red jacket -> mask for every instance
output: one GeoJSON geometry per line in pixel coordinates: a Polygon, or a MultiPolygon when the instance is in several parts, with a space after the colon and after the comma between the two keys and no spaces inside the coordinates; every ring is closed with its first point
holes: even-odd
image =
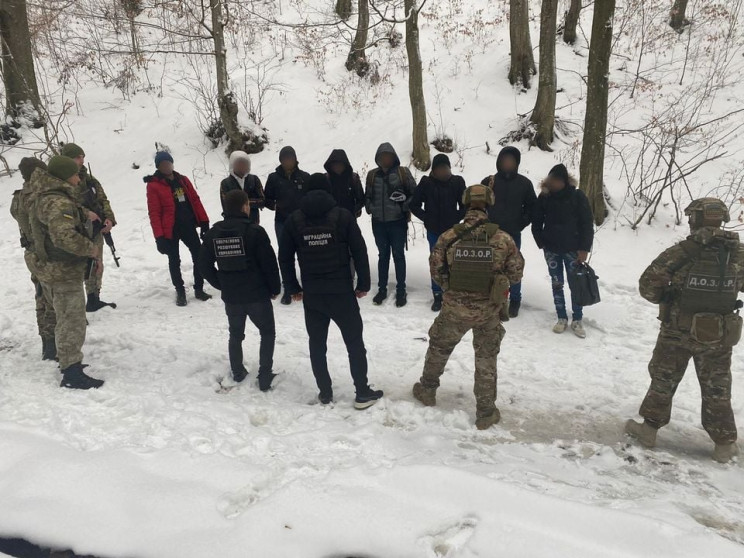
{"type": "MultiPolygon", "coordinates": [[[[155,175],[150,175],[143,178],[147,186],[147,200],[149,217],[153,232],[155,238],[164,237],[172,240],[175,221],[176,209],[174,196],[171,187],[165,179],[155,175]]],[[[194,187],[188,178],[175,172],[176,179],[180,181],[181,185],[195,215],[196,221],[200,226],[208,226],[209,222],[208,216],[194,187]]]]}

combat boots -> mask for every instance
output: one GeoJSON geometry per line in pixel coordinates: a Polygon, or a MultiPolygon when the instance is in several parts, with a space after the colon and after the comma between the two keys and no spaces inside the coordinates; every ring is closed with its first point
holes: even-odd
{"type": "Polygon", "coordinates": [[[183,287],[176,289],[176,305],[180,307],[185,307],[187,304],[187,300],[185,290],[183,287]]]}
{"type": "Polygon", "coordinates": [[[413,387],[412,391],[414,398],[421,402],[425,406],[436,406],[436,388],[425,387],[421,382],[417,382],[413,387]]]}
{"type": "Polygon", "coordinates": [[[626,422],[625,429],[626,434],[638,440],[645,448],[655,448],[658,429],[653,426],[646,421],[640,423],[631,419],[626,422]]]}
{"type": "Polygon", "coordinates": [[[115,303],[110,303],[100,300],[99,294],[95,293],[91,293],[87,295],[86,312],[95,312],[105,307],[117,308],[115,303]]]}
{"type": "Polygon", "coordinates": [[[739,453],[736,443],[726,443],[718,444],[717,442],[712,456],[714,460],[720,463],[727,463],[733,460],[739,453]]]}
{"type": "Polygon", "coordinates": [[[56,342],[54,337],[50,338],[42,338],[42,360],[57,360],[57,355],[56,342]]]}
{"type": "Polygon", "coordinates": [[[489,415],[484,416],[480,416],[476,418],[475,425],[478,430],[485,430],[496,424],[500,421],[500,412],[498,408],[494,408],[493,412],[489,415]]]}
{"type": "Polygon", "coordinates": [[[76,363],[67,368],[62,371],[63,378],[59,387],[66,387],[64,388],[87,390],[93,388],[99,388],[104,384],[104,380],[95,379],[88,376],[83,372],[83,367],[81,363],[76,363]]]}

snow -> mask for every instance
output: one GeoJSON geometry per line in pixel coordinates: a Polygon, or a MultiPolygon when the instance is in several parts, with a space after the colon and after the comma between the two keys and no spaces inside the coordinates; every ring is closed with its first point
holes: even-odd
{"type": "MultiPolygon", "coordinates": [[[[113,232],[123,268],[117,270],[107,253],[102,297],[119,305],[91,315],[85,351],[90,373],[107,381],[101,390],[83,393],[62,391],[54,364],[40,362],[31,286],[11,218],[0,220],[0,267],[5,277],[0,318],[0,536],[22,536],[40,544],[100,555],[168,558],[260,556],[264,558],[570,556],[575,557],[744,556],[744,478],[741,463],[723,466],[709,460],[712,445],[699,423],[699,392],[691,369],[676,395],[672,423],[660,433],[659,447],[652,452],[634,446],[621,434],[624,420],[634,416],[647,387],[647,366],[657,331],[656,309],[637,296],[637,277],[656,254],[686,233],[665,211],[653,225],[630,231],[623,218],[633,212],[614,214],[597,235],[592,262],[600,277],[603,303],[586,311],[587,340],[552,334],[552,296],[544,260],[527,233],[524,238],[526,269],[523,312],[509,324],[499,360],[499,402],[503,422],[484,433],[475,430],[471,335],[458,346],[447,369],[435,408],[422,408],[409,394],[421,371],[432,315],[427,267],[428,247],[420,223],[412,226],[408,262],[409,305],[403,309],[361,301],[372,383],[385,390],[385,400],[364,413],[352,409],[353,391],[340,333],[331,330],[328,359],[335,381],[336,403],[328,409],[317,405],[301,305],[277,306],[276,389],[264,395],[256,387],[257,347],[250,327],[245,345],[250,379],[229,393],[219,393],[219,381],[228,374],[226,317],[219,299],[175,307],[165,258],[156,252],[148,222],[142,176],[150,172],[154,141],[170,145],[179,171],[193,178],[213,222],[219,217],[218,184],[228,166],[222,149],[211,150],[198,130],[178,59],[170,57],[162,97],[143,92],[124,102],[115,92],[91,84],[78,91],[80,114],[70,115],[70,127],[110,198],[119,223],[113,232]]],[[[371,90],[343,72],[343,48],[328,55],[325,80],[290,57],[280,63],[284,91],[271,96],[265,118],[272,144],[253,158],[253,171],[264,179],[276,165],[279,147],[292,143],[305,170],[319,171],[332,148],[344,147],[359,172],[368,169],[378,143],[391,140],[405,161],[410,150],[410,120],[405,73],[394,62],[382,68],[391,78],[371,90]]],[[[447,132],[468,149],[456,170],[472,184],[493,171],[496,142],[531,108],[536,91],[518,95],[507,84],[508,36],[505,20],[493,26],[486,45],[455,41],[449,50],[434,39],[444,23],[422,18],[422,52],[426,68],[435,61],[447,132]],[[472,72],[461,62],[472,49],[472,72]]],[[[559,160],[570,162],[574,150],[569,140],[552,154],[523,149],[522,171],[536,183],[559,160]]],[[[585,59],[560,44],[557,57],[567,86],[557,105],[577,98],[585,59]]],[[[734,412],[740,424],[744,418],[744,384],[736,378],[744,363],[739,349],[734,351],[734,412]]],[[[503,15],[501,3],[476,2],[456,24],[468,23],[483,6],[492,19],[503,15]]],[[[376,283],[376,252],[368,216],[361,219],[376,283]]],[[[429,115],[439,112],[431,93],[436,79],[426,70],[429,115]]],[[[615,201],[623,199],[623,183],[614,176],[607,180],[615,201]]],[[[0,180],[7,193],[20,186],[20,176],[0,180]]],[[[11,166],[28,153],[17,148],[5,153],[11,166]]],[[[263,212],[263,224],[274,241],[272,213],[263,212]]],[[[0,198],[0,212],[8,215],[9,194],[0,198]]],[[[701,192],[716,182],[712,174],[698,185],[701,192]]],[[[182,250],[184,277],[190,277],[190,261],[182,250]]],[[[160,76],[162,59],[155,59],[149,72],[160,76]]],[[[261,43],[256,58],[270,55],[268,43],[261,43]]],[[[580,118],[571,104],[562,115],[580,118]]]]}

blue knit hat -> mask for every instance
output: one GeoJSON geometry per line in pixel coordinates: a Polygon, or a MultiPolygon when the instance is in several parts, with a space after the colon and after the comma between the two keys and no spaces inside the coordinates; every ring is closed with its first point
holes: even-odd
{"type": "Polygon", "coordinates": [[[156,153],[154,161],[156,169],[164,161],[168,161],[172,163],[174,162],[173,158],[169,152],[165,151],[161,151],[156,153]]]}

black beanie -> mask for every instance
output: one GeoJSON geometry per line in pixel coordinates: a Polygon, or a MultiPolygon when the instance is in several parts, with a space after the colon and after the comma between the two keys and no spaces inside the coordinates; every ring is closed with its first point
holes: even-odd
{"type": "Polygon", "coordinates": [[[567,186],[569,183],[569,174],[567,168],[562,164],[558,164],[553,167],[550,171],[548,175],[549,177],[560,178],[567,186]]]}
{"type": "Polygon", "coordinates": [[[432,171],[439,167],[444,166],[451,168],[450,158],[445,154],[437,154],[432,161],[432,171]]]}
{"type": "Polygon", "coordinates": [[[282,162],[286,158],[290,157],[297,161],[297,156],[295,151],[293,147],[289,146],[285,146],[280,150],[279,157],[279,161],[282,162]]]}
{"type": "Polygon", "coordinates": [[[308,192],[318,190],[329,191],[329,183],[328,179],[326,175],[322,173],[315,173],[310,176],[309,180],[305,183],[305,191],[308,192]]]}
{"type": "Polygon", "coordinates": [[[22,177],[26,182],[30,180],[31,176],[36,168],[40,168],[47,171],[47,165],[43,162],[37,158],[29,157],[25,157],[21,159],[18,167],[22,177]]]}

